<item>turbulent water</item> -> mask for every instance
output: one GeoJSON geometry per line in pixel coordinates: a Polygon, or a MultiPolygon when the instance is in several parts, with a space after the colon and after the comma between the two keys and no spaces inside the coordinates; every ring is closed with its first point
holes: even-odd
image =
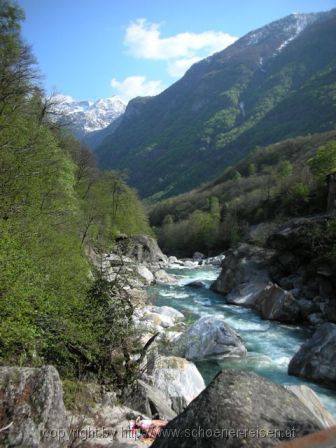
{"type": "Polygon", "coordinates": [[[200,267],[191,269],[183,268],[170,269],[169,272],[175,274],[178,278],[178,283],[173,286],[162,285],[154,286],[149,289],[151,300],[157,305],[166,305],[176,308],[185,315],[188,324],[205,315],[214,315],[224,317],[226,322],[241,335],[249,355],[245,358],[214,360],[198,363],[197,365],[204,378],[207,385],[219,370],[230,367],[254,372],[282,384],[305,384],[312,388],[319,396],[324,405],[336,416],[336,392],[324,388],[295,377],[287,375],[288,363],[300,346],[311,334],[309,330],[296,326],[291,326],[263,320],[257,314],[251,310],[236,306],[226,304],[223,297],[210,291],[210,284],[218,277],[220,270],[212,267],[200,267]],[[193,280],[201,280],[206,284],[206,288],[196,289],[184,286],[193,280]]]}

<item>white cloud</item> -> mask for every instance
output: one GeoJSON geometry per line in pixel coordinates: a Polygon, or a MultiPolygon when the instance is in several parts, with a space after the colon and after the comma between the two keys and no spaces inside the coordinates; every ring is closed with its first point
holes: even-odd
{"type": "Polygon", "coordinates": [[[165,38],[161,37],[160,28],[160,24],[148,22],[146,19],[138,19],[127,26],[124,43],[132,55],[139,59],[166,60],[169,62],[168,71],[172,76],[179,76],[197,60],[208,56],[218,51],[222,50],[234,42],[237,38],[227,33],[215,31],[208,31],[197,33],[184,32],[165,38]]]}
{"type": "Polygon", "coordinates": [[[188,69],[195,63],[202,59],[201,57],[193,56],[195,57],[174,60],[168,63],[168,65],[167,70],[170,76],[178,78],[183,76],[188,69]]]}
{"type": "Polygon", "coordinates": [[[153,96],[159,94],[165,87],[160,80],[147,80],[145,76],[130,76],[121,81],[114,78],[111,81],[111,85],[118,93],[121,98],[126,102],[135,97],[140,96],[153,96]]]}

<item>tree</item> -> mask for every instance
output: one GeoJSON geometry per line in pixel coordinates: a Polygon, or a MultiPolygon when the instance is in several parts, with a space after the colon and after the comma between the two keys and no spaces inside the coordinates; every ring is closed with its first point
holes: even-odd
{"type": "Polygon", "coordinates": [[[308,163],[312,172],[318,179],[323,180],[329,174],[336,171],[336,141],[331,141],[326,144],[319,147],[315,156],[309,159],[308,163]]]}
{"type": "Polygon", "coordinates": [[[284,178],[290,176],[293,172],[293,166],[290,161],[286,160],[283,160],[279,165],[278,169],[278,173],[281,178],[284,178]]]}

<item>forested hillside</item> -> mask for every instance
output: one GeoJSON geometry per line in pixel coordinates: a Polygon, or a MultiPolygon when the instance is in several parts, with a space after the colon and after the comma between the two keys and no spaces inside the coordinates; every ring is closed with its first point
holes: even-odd
{"type": "Polygon", "coordinates": [[[184,254],[190,256],[196,250],[203,250],[206,254],[227,248],[244,238],[248,226],[265,222],[280,222],[291,217],[297,217],[327,212],[327,174],[336,171],[336,131],[281,141],[271,146],[256,148],[252,153],[237,164],[224,170],[223,174],[214,182],[205,184],[199,188],[173,198],[168,199],[151,206],[151,223],[156,229],[161,246],[168,252],[184,254]]]}
{"type": "Polygon", "coordinates": [[[160,198],[172,196],[199,186],[201,182],[217,177],[225,167],[237,162],[258,145],[264,146],[287,138],[335,129],[335,123],[336,11],[319,14],[294,14],[267,25],[246,35],[224,50],[209,57],[192,66],[183,78],[156,97],[132,100],[129,104],[118,128],[103,140],[96,150],[100,166],[106,167],[112,166],[129,170],[131,184],[137,187],[142,196],[160,198]]]}
{"type": "Polygon", "coordinates": [[[20,37],[20,24],[23,18],[21,10],[6,0],[0,0],[0,266],[0,360],[2,364],[32,365],[55,364],[65,376],[85,377],[90,373],[98,376],[113,371],[108,344],[121,344],[120,338],[126,342],[129,330],[124,324],[129,318],[127,307],[114,292],[106,293],[107,286],[103,283],[85,255],[85,251],[94,249],[97,253],[110,250],[118,234],[151,233],[145,212],[135,193],[116,172],[99,172],[89,150],[56,125],[50,103],[38,84],[38,70],[30,50],[20,37]],[[122,331],[114,319],[124,322],[122,331]]]}

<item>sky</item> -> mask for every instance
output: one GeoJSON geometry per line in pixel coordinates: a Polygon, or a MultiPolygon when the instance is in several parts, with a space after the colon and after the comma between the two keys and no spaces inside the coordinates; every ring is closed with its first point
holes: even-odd
{"type": "Polygon", "coordinates": [[[57,92],[79,100],[94,100],[118,95],[126,102],[133,97],[157,94],[179,79],[193,63],[223,49],[248,32],[294,12],[314,12],[336,8],[336,0],[113,0],[16,0],[27,16],[22,28],[23,37],[31,45],[43,76],[42,81],[47,93],[57,92]]]}

